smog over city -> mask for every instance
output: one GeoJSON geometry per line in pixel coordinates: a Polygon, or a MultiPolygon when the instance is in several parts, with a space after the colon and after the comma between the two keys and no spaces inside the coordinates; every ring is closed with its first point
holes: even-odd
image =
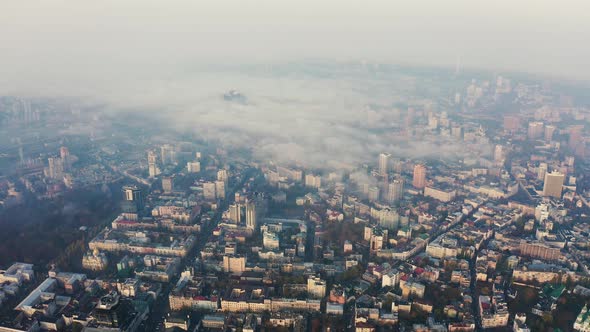
{"type": "Polygon", "coordinates": [[[137,1],[24,1],[0,0],[0,331],[533,331],[590,331],[590,163],[590,45],[590,5],[584,1],[465,1],[203,0],[137,1]]]}

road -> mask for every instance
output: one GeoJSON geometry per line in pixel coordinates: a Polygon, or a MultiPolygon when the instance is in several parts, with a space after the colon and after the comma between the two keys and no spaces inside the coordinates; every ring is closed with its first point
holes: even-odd
{"type": "MultiPolygon", "coordinates": [[[[164,321],[169,310],[169,295],[178,280],[177,276],[168,283],[163,285],[161,294],[157,298],[147,319],[138,329],[139,332],[158,331],[164,331],[164,321]]],[[[217,211],[212,218],[210,223],[205,227],[201,231],[197,236],[197,240],[195,245],[186,257],[182,258],[181,271],[194,261],[212,234],[213,230],[218,224],[221,219],[222,213],[230,204],[227,198],[217,211]]],[[[242,188],[244,184],[257,170],[252,168],[244,171],[241,181],[229,190],[228,198],[233,198],[236,191],[242,188]]]]}
{"type": "MultiPolygon", "coordinates": [[[[123,171],[119,170],[119,168],[115,166],[113,166],[106,162],[101,162],[101,164],[112,171],[112,172],[117,173],[123,176],[131,179],[139,183],[141,183],[147,186],[148,186],[152,185],[150,181],[131,174],[127,171],[123,171]]],[[[96,161],[99,162],[101,161],[96,161]]]]}
{"type": "Polygon", "coordinates": [[[479,311],[479,295],[477,292],[477,288],[476,261],[478,253],[484,248],[487,248],[487,245],[493,236],[488,239],[484,241],[480,247],[480,249],[476,250],[473,256],[469,261],[470,269],[471,282],[470,283],[470,288],[472,299],[472,309],[476,327],[476,331],[482,330],[481,323],[481,319],[479,311]]]}

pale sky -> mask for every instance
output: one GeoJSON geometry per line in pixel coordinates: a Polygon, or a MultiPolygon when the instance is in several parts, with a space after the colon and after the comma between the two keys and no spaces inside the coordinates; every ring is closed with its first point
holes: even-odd
{"type": "Polygon", "coordinates": [[[371,62],[454,66],[458,56],[463,66],[497,70],[516,70],[586,80],[590,77],[590,2],[583,0],[546,1],[542,0],[417,0],[413,1],[377,0],[350,1],[344,0],[239,0],[173,0],[151,1],[147,0],[51,1],[0,0],[0,89],[32,89],[55,84],[65,89],[78,86],[82,82],[89,87],[128,76],[139,78],[148,73],[171,74],[193,64],[224,63],[254,63],[294,61],[309,59],[344,60],[366,60],[371,62]]]}

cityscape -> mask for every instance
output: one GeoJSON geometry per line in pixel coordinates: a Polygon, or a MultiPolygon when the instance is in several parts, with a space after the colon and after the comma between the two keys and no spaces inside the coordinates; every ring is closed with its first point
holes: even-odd
{"type": "Polygon", "coordinates": [[[586,81],[503,70],[477,69],[460,63],[444,66],[400,64],[365,60],[303,60],[200,68],[184,83],[154,81],[117,102],[76,93],[24,95],[0,89],[0,332],[79,331],[83,332],[204,331],[414,331],[459,332],[484,331],[590,331],[590,89],[586,81]]]}

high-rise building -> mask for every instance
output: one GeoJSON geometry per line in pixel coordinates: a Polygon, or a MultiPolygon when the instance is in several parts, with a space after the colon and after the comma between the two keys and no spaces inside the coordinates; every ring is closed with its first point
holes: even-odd
{"type": "Polygon", "coordinates": [[[514,132],[519,130],[521,125],[520,122],[520,118],[516,116],[510,116],[504,116],[503,123],[504,129],[507,131],[514,132]]]}
{"type": "Polygon", "coordinates": [[[547,173],[548,166],[547,163],[541,163],[537,169],[537,179],[540,180],[545,180],[545,176],[547,173]]]}
{"type": "Polygon", "coordinates": [[[144,205],[144,201],[143,194],[141,190],[138,186],[132,185],[127,185],[122,188],[123,194],[123,200],[121,205],[123,212],[128,213],[138,213],[143,209],[144,205]]]}
{"type": "Polygon", "coordinates": [[[28,100],[21,100],[22,112],[22,120],[26,123],[32,122],[31,121],[33,117],[32,115],[33,113],[31,106],[31,102],[28,100]]]}
{"type": "Polygon", "coordinates": [[[148,151],[148,169],[149,177],[152,178],[156,177],[160,174],[160,170],[158,166],[157,154],[153,151],[148,151]]]}
{"type": "Polygon", "coordinates": [[[239,224],[241,223],[242,209],[242,208],[241,204],[233,204],[229,206],[229,219],[233,221],[234,223],[239,224]]]}
{"type": "Polygon", "coordinates": [[[320,188],[321,186],[321,178],[318,174],[317,176],[312,174],[306,174],[305,177],[305,186],[307,187],[316,188],[320,188]]]}
{"type": "Polygon", "coordinates": [[[505,157],[505,153],[504,148],[503,146],[498,144],[498,145],[495,146],[494,153],[494,160],[496,163],[500,163],[504,161],[505,157]]]}
{"type": "Polygon", "coordinates": [[[378,169],[380,177],[381,176],[387,176],[389,169],[389,162],[391,155],[388,153],[381,153],[379,156],[378,169]]]}
{"type": "Polygon", "coordinates": [[[217,197],[216,190],[216,186],[215,182],[206,182],[204,183],[203,184],[203,195],[206,200],[215,200],[217,197]]]}
{"type": "Polygon", "coordinates": [[[64,173],[64,167],[63,160],[60,158],[51,157],[49,158],[48,159],[48,177],[59,180],[63,179],[64,173]]]}
{"type": "Polygon", "coordinates": [[[166,145],[161,146],[160,150],[161,154],[161,161],[163,165],[167,165],[172,164],[176,162],[176,153],[175,149],[172,145],[168,144],[164,144],[166,145]]]}
{"type": "Polygon", "coordinates": [[[174,182],[173,177],[170,177],[166,176],[168,177],[163,177],[161,181],[162,181],[162,188],[165,193],[169,193],[173,192],[174,188],[174,182]]]}
{"type": "Polygon", "coordinates": [[[67,147],[63,146],[60,149],[60,157],[62,161],[63,166],[65,171],[69,171],[70,169],[71,162],[70,157],[69,150],[67,147]]]}
{"type": "Polygon", "coordinates": [[[388,185],[387,200],[390,203],[398,202],[403,196],[404,183],[403,179],[395,179],[388,185]]]}
{"type": "Polygon", "coordinates": [[[543,196],[548,196],[557,198],[561,198],[563,183],[564,185],[565,175],[562,173],[554,171],[550,173],[545,174],[545,177],[543,191],[543,196]]]}
{"type": "Polygon", "coordinates": [[[67,147],[63,146],[61,147],[60,148],[60,155],[61,159],[66,159],[69,155],[69,149],[67,147]]]}
{"type": "Polygon", "coordinates": [[[196,161],[192,162],[187,162],[187,171],[190,173],[196,173],[200,172],[200,162],[196,161]]]}
{"type": "Polygon", "coordinates": [[[399,227],[399,214],[394,210],[387,208],[382,210],[377,214],[377,216],[379,225],[385,229],[393,230],[399,227]]]}
{"type": "Polygon", "coordinates": [[[539,224],[543,224],[545,220],[549,219],[550,213],[550,206],[549,204],[544,202],[545,203],[541,203],[535,207],[535,218],[538,222],[539,224]]]}
{"type": "Polygon", "coordinates": [[[544,134],[544,139],[547,141],[551,141],[556,130],[556,127],[552,125],[548,125],[545,127],[544,134]]]}
{"type": "Polygon", "coordinates": [[[423,189],[426,185],[426,168],[425,166],[421,164],[417,164],[414,168],[413,175],[413,181],[412,183],[415,188],[423,189]]]}
{"type": "Polygon", "coordinates": [[[258,219],[256,203],[252,201],[248,201],[246,204],[246,226],[248,229],[255,230],[257,229],[258,219]]]}
{"type": "Polygon", "coordinates": [[[227,183],[229,179],[228,171],[225,169],[219,169],[217,173],[217,180],[219,181],[223,181],[227,183]]]}
{"type": "Polygon", "coordinates": [[[368,197],[369,201],[374,202],[378,201],[380,196],[380,192],[379,187],[375,186],[371,186],[368,191],[368,197]]]}
{"type": "Polygon", "coordinates": [[[221,199],[223,199],[222,200],[226,198],[226,192],[227,182],[218,180],[219,181],[215,181],[216,198],[221,199]]]}
{"type": "Polygon", "coordinates": [[[265,198],[260,194],[255,194],[254,196],[246,199],[246,226],[247,228],[255,231],[258,227],[259,221],[266,215],[267,209],[267,203],[265,198]]]}
{"type": "Polygon", "coordinates": [[[527,134],[529,139],[538,139],[544,136],[544,126],[543,122],[534,121],[536,122],[534,122],[530,122],[528,126],[528,130],[527,134]]]}

